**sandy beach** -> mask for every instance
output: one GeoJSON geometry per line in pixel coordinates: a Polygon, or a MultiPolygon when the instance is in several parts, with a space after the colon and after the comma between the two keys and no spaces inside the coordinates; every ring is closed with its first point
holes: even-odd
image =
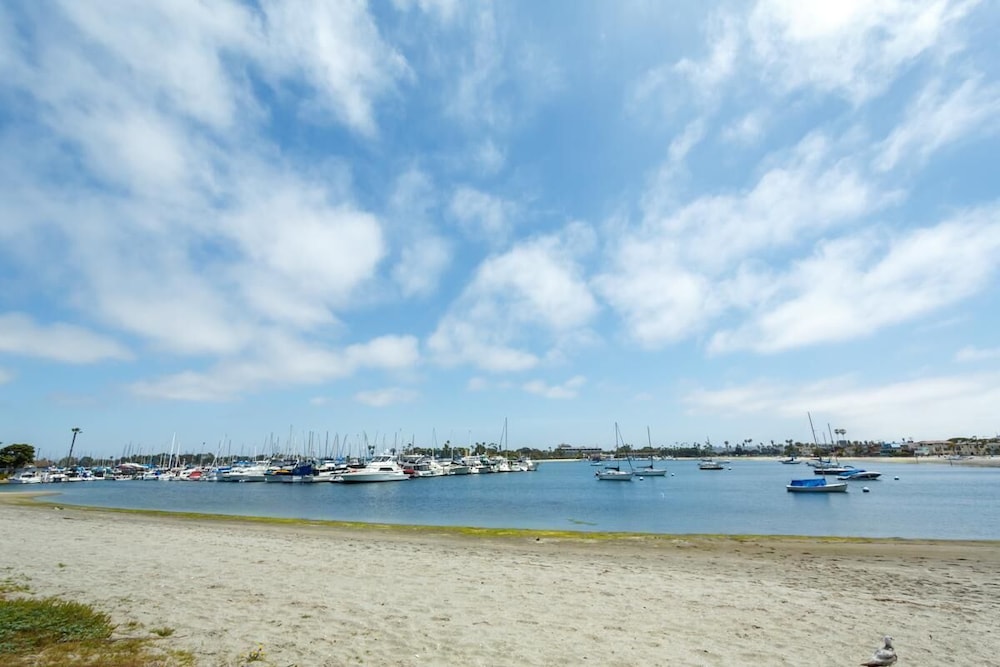
{"type": "Polygon", "coordinates": [[[249,652],[263,646],[261,665],[803,665],[857,665],[868,657],[885,633],[894,636],[900,665],[1000,665],[1000,543],[689,536],[618,537],[613,539],[552,533],[472,534],[448,530],[180,517],[24,504],[24,494],[0,494],[0,560],[3,581],[27,584],[31,594],[83,601],[110,613],[124,635],[144,636],[159,628],[172,628],[173,634],[156,642],[193,652],[199,666],[244,665],[249,652]]]}

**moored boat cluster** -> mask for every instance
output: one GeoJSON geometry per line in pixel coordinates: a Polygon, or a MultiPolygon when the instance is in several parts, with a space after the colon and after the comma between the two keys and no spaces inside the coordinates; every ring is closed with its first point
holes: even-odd
{"type": "Polygon", "coordinates": [[[130,462],[111,467],[82,468],[27,468],[16,473],[8,481],[15,484],[59,483],[103,480],[182,481],[296,483],[352,483],[402,481],[406,479],[458,475],[535,471],[539,464],[526,456],[511,460],[502,456],[467,456],[446,460],[429,456],[384,454],[365,459],[266,459],[254,461],[239,461],[224,465],[210,466],[156,466],[130,462]]]}

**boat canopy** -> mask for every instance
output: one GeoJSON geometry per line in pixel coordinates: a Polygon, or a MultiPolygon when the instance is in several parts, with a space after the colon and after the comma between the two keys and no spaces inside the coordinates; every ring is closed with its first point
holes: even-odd
{"type": "Polygon", "coordinates": [[[823,478],[811,478],[807,479],[792,479],[790,485],[796,487],[820,487],[826,485],[826,480],[823,478]]]}

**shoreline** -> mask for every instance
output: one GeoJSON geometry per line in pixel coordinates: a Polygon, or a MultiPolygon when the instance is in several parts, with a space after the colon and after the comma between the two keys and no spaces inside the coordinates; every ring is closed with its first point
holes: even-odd
{"type": "Polygon", "coordinates": [[[894,635],[901,658],[914,665],[948,662],[987,664],[995,658],[988,641],[965,642],[969,637],[990,638],[999,606],[994,573],[1000,564],[997,542],[774,536],[647,535],[484,531],[478,535],[439,528],[276,520],[255,521],[233,516],[175,516],[45,504],[24,498],[30,492],[0,495],[0,544],[4,544],[4,577],[29,586],[31,595],[57,597],[93,604],[135,634],[169,626],[175,634],[156,642],[193,652],[198,666],[241,665],[248,653],[263,645],[266,665],[497,665],[794,664],[805,654],[812,665],[857,664],[869,656],[883,634],[894,635]]]}

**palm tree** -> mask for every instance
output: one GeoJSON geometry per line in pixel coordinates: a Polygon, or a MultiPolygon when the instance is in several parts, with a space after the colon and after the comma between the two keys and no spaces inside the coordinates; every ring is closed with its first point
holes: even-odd
{"type": "Polygon", "coordinates": [[[73,451],[76,439],[78,434],[83,431],[78,427],[73,427],[71,430],[73,434],[72,437],[67,464],[67,466],[72,465],[72,459],[73,451]]]}

